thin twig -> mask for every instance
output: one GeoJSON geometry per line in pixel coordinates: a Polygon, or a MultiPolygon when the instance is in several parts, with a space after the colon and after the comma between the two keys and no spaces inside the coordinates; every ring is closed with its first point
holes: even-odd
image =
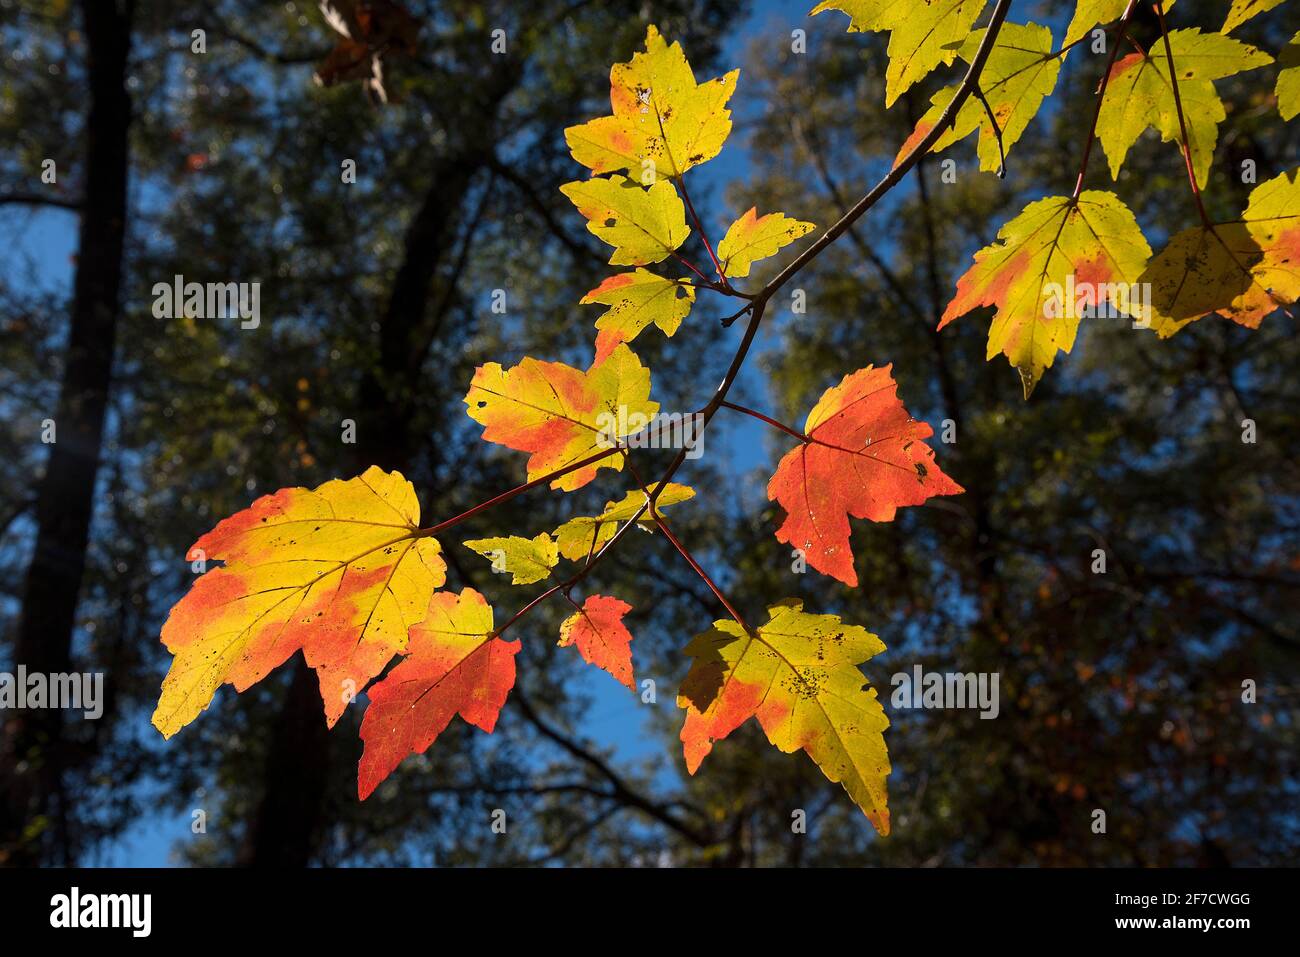
{"type": "MultiPolygon", "coordinates": [[[[1104,71],[1097,94],[1097,103],[1089,133],[1082,155],[1080,167],[1072,197],[1072,202],[1077,203],[1081,192],[1093,144],[1096,138],[1096,131],[1110,76],[1120,48],[1119,42],[1112,42],[1107,64],[1104,71]]],[[[1137,4],[1137,0],[1130,0],[1117,23],[1119,31],[1123,31],[1125,25],[1130,18],[1137,4]]]]}
{"type": "Polygon", "coordinates": [[[811,441],[808,436],[764,414],[750,408],[727,401],[724,401],[721,405],[726,408],[748,415],[764,422],[793,437],[803,442],[811,441]]]}
{"type": "Polygon", "coordinates": [[[972,92],[982,104],[993,128],[999,150],[1000,164],[996,174],[1000,178],[1005,178],[1006,172],[1006,162],[1002,131],[997,119],[980,86],[976,83],[972,92]]]}
{"type": "Polygon", "coordinates": [[[1152,4],[1158,19],[1167,59],[1174,100],[1180,126],[1181,146],[1190,185],[1202,224],[1208,229],[1213,228],[1204,206],[1199,186],[1197,182],[1190,151],[1190,142],[1180,95],[1176,68],[1174,62],[1168,33],[1160,0],[1153,0],[1152,4]]]}

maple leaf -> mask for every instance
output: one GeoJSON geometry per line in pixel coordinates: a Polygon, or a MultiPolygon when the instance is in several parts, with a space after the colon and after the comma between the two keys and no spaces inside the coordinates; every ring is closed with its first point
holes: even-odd
{"type": "Polygon", "coordinates": [[[1283,119],[1288,121],[1300,114],[1300,33],[1297,33],[1278,55],[1279,72],[1275,89],[1279,112],[1283,119]]]}
{"type": "Polygon", "coordinates": [[[411,627],[408,654],[386,677],[368,690],[369,703],[359,731],[365,747],[358,768],[358,796],[364,801],[407,755],[426,751],[458,712],[466,722],[491,734],[516,676],[514,658],[520,647],[519,641],[507,641],[494,636],[492,608],[480,593],[468,587],[458,595],[444,591],[433,595],[422,621],[411,627]]]}
{"type": "Polygon", "coordinates": [[[1119,20],[1129,0],[1079,0],[1064,36],[1063,46],[1068,46],[1078,40],[1093,27],[1099,24],[1107,24],[1119,20]]]}
{"type": "MultiPolygon", "coordinates": [[[[1217,141],[1219,124],[1227,115],[1212,81],[1272,63],[1271,56],[1235,39],[1216,33],[1202,33],[1198,28],[1169,31],[1168,39],[1174,62],[1194,172],[1199,186],[1205,186],[1217,141]]],[[[1147,128],[1156,128],[1165,142],[1181,142],[1181,129],[1163,40],[1158,39],[1146,53],[1138,52],[1118,60],[1111,68],[1107,89],[1098,116],[1097,133],[1107,157],[1112,177],[1116,179],[1131,146],[1147,128]]]]}
{"type": "Polygon", "coordinates": [[[555,540],[544,532],[531,539],[518,536],[498,537],[464,541],[463,545],[491,560],[494,573],[511,573],[513,585],[532,584],[547,577],[558,562],[558,552],[555,540]]]}
{"type": "Polygon", "coordinates": [[[769,621],[751,633],[732,620],[720,620],[689,643],[684,652],[695,660],[679,692],[678,705],[688,712],[681,732],[686,768],[693,775],[716,741],[721,740],[751,717],[756,718],[771,743],[786,754],[803,748],[830,781],[840,783],[882,836],[890,833],[886,780],[891,770],[883,734],[889,723],[874,689],[867,688],[858,665],[886,649],[879,639],[862,627],[844,624],[837,616],[805,614],[801,601],[789,599],[769,607],[769,621]]]}
{"type": "Polygon", "coordinates": [[[1080,323],[1077,311],[1062,301],[1061,292],[1068,287],[1091,290],[1095,296],[1094,307],[1109,307],[1120,313],[1142,318],[1136,305],[1116,297],[1117,284],[1134,284],[1143,271],[1151,252],[1132,213],[1114,193],[1084,190],[1077,203],[1062,195],[1033,202],[999,230],[997,241],[974,254],[974,263],[958,281],[956,293],[940,320],[939,328],[981,306],[997,307],[988,337],[987,359],[1002,351],[1021,375],[1026,399],[1059,351],[1070,352],[1080,323]]]}
{"type": "Polygon", "coordinates": [[[952,63],[958,48],[967,37],[986,4],[986,0],[849,0],[826,0],[812,9],[810,16],[832,9],[850,16],[849,32],[889,32],[885,107],[891,107],[900,95],[939,66],[952,63]]]}
{"type": "MultiPolygon", "coordinates": [[[[1039,109],[1043,100],[1052,93],[1059,73],[1061,58],[1053,55],[1051,29],[1031,23],[1024,25],[1008,23],[1003,25],[986,62],[979,82],[990,110],[974,97],[967,98],[951,125],[931,147],[929,152],[938,152],[979,129],[978,152],[981,170],[992,171],[1002,168],[1002,159],[996,132],[987,114],[991,109],[1002,135],[1002,151],[1008,154],[1039,109]]],[[[917,123],[895,158],[895,166],[930,133],[959,89],[959,84],[940,89],[933,95],[930,107],[917,123]]],[[[986,31],[978,30],[962,44],[958,55],[968,63],[973,59],[986,31]]]]}
{"type": "MultiPolygon", "coordinates": [[[[484,426],[483,439],[514,449],[531,453],[527,467],[530,480],[576,463],[603,449],[612,448],[614,441],[641,429],[658,410],[658,403],[650,400],[650,373],[626,345],[619,345],[603,360],[595,363],[585,372],[565,364],[526,357],[508,371],[495,361],[478,367],[464,401],[470,417],[484,426]]],[[[623,469],[622,455],[615,454],[551,481],[551,488],[570,492],[591,482],[599,468],[623,469]]]]}
{"type": "Polygon", "coordinates": [[[598,595],[587,596],[581,608],[561,624],[559,647],[576,646],[585,661],[605,671],[631,690],[635,690],[630,644],[632,636],[621,619],[632,609],[630,605],[616,598],[598,595]]]}
{"type": "Polygon", "coordinates": [[[647,29],[644,52],[635,53],[630,62],[614,64],[610,76],[612,114],[564,130],[574,160],[600,174],[624,169],[638,176],[648,170],[672,178],[718,155],[732,128],[728,102],[736,86],[739,70],[699,85],[679,43],[667,44],[652,24],[647,29]]]}
{"type": "Polygon", "coordinates": [[[609,307],[597,320],[596,361],[602,361],[619,343],[633,340],[647,325],[654,324],[668,337],[673,336],[683,319],[689,314],[695,299],[695,289],[689,282],[661,277],[644,269],[637,269],[633,272],[611,276],[579,300],[581,304],[598,303],[609,307]]]}
{"type": "Polygon", "coordinates": [[[417,51],[416,40],[420,24],[402,7],[391,0],[322,0],[320,7],[328,25],[341,36],[336,45],[316,69],[313,80],[319,85],[327,87],[343,82],[362,80],[367,96],[381,103],[387,103],[390,99],[385,85],[384,64],[386,56],[398,54],[412,57],[417,51]]]}
{"type": "MultiPolygon", "coordinates": [[[[571,560],[581,560],[593,553],[614,536],[619,525],[630,520],[647,501],[647,494],[637,489],[628,492],[619,503],[608,502],[599,517],[583,516],[572,518],[556,529],[555,534],[560,554],[571,560]]],[[[691,499],[697,493],[687,485],[669,482],[657,498],[653,516],[649,507],[638,523],[639,527],[653,532],[655,515],[659,514],[663,507],[691,499]]]]}
{"type": "Polygon", "coordinates": [[[605,178],[598,177],[566,184],[559,187],[588,221],[587,230],[616,249],[608,262],[613,265],[642,265],[658,262],[670,255],[684,242],[690,232],[686,224],[684,205],[670,181],[658,180],[646,189],[621,174],[605,178]]]}
{"type": "Polygon", "coordinates": [[[781,249],[814,229],[814,224],[792,219],[779,212],[756,216],[756,208],[752,207],[732,224],[717,247],[717,254],[722,266],[722,274],[729,278],[741,278],[749,276],[753,262],[773,256],[781,249]]]}
{"type": "Polygon", "coordinates": [[[923,441],[933,433],[928,424],[913,419],[898,399],[890,365],[879,368],[867,367],[846,376],[837,386],[827,389],[807,417],[804,433],[808,439],[784,455],[768,485],[767,496],[781,505],[788,515],[776,534],[777,539],[803,551],[809,565],[851,586],[859,584],[850,546],[849,516],[880,522],[892,521],[899,506],[919,505],[932,496],[959,494],[965,491],[938,468],[932,451],[923,441]]]}
{"type": "Polygon", "coordinates": [[[1257,328],[1265,316],[1300,300],[1300,170],[1294,170],[1262,183],[1253,190],[1246,209],[1239,220],[1185,230],[1175,235],[1162,252],[1152,259],[1140,281],[1152,284],[1152,326],[1162,338],[1170,336],[1189,323],[1213,312],[1249,328],[1257,328]]]}
{"type": "Polygon", "coordinates": [[[1226,18],[1221,32],[1227,34],[1238,26],[1257,15],[1279,6],[1284,0],[1233,0],[1232,4],[1226,18]]]}
{"type": "Polygon", "coordinates": [[[205,710],[222,682],[244,691],[301,649],[318,676],[328,724],[334,725],[357,690],[407,647],[407,626],[420,621],[435,589],[444,583],[446,566],[435,539],[419,534],[419,506],[413,488],[401,474],[372,467],[356,479],[329,481],[313,490],[290,487],[262,497],[197,540],[187,555],[225,564],[206,572],[171,610],[162,630],[162,641],[174,657],[151,722],[168,738],[205,710]]]}
{"type": "MultiPolygon", "coordinates": [[[[1119,20],[1128,4],[1128,0],[1080,0],[1076,6],[1075,12],[1066,31],[1062,47],[1068,47],[1079,39],[1093,27],[1099,24],[1109,24],[1119,20]]],[[[1175,0],[1169,0],[1163,4],[1163,9],[1166,13],[1175,5],[1175,0]]]]}

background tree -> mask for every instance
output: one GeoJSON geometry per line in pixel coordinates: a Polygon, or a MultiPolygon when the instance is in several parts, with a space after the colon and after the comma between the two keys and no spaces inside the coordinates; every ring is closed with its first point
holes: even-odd
{"type": "MultiPolygon", "coordinates": [[[[420,489],[424,514],[450,515],[517,481],[517,459],[488,452],[459,402],[478,363],[541,354],[585,365],[594,313],[575,304],[605,262],[557,186],[578,176],[560,131],[603,110],[609,63],[626,58],[650,21],[684,44],[701,73],[740,21],[732,4],[407,3],[420,27],[412,54],[383,56],[385,107],[351,81],[321,88],[310,79],[340,40],[313,4],[138,2],[130,61],[132,192],[113,387],[71,663],[109,671],[112,705],[58,783],[75,798],[61,827],[38,806],[8,838],[10,861],[88,859],[141,817],[178,817],[177,851],[192,863],[625,863],[667,860],[683,863],[1270,863],[1293,856],[1295,631],[1285,613],[1296,598],[1294,320],[1277,313],[1256,334],[1207,318],[1166,342],[1099,319],[1025,404],[1014,372],[984,360],[985,327],[974,317],[934,331],[958,274],[1028,198],[1073,187],[1079,130],[1103,63],[1083,46],[1070,54],[1053,103],[1014,150],[1005,182],[977,172],[969,142],[935,157],[798,280],[810,303],[806,316],[774,303],[760,369],[742,379],[745,401],[796,425],[822,390],[865,362],[891,362],[910,411],[957,434],[938,454],[968,493],[854,529],[860,589],[794,573],[762,488],[786,439],[738,421],[683,478],[698,488],[735,489],[682,506],[673,526],[753,613],[773,594],[796,592],[881,634],[890,648],[867,672],[886,698],[891,672],[927,668],[1001,673],[1002,713],[890,711],[896,831],[883,842],[811,765],[774,752],[749,729],[718,747],[701,777],[686,779],[678,762],[680,646],[719,610],[658,534],[615,554],[601,569],[602,590],[641,596],[632,620],[638,673],[657,679],[657,706],[637,708],[663,736],[640,750],[593,745],[609,706],[573,656],[542,639],[523,642],[518,684],[492,738],[449,729],[441,746],[404,764],[364,806],[355,800],[356,708],[327,734],[313,676],[300,665],[216,706],[170,747],[146,728],[166,657],[155,640],[163,617],[194,576],[185,551],[198,534],[263,492],[357,473],[369,463],[402,470],[420,489]],[[178,274],[199,281],[261,280],[262,328],[245,331],[234,319],[154,318],[151,286],[178,274]],[[496,807],[508,811],[512,840],[498,840],[483,824],[496,807]],[[1260,705],[1239,704],[1242,678],[1260,683],[1260,705]],[[1110,818],[1105,839],[1088,830],[1095,806],[1110,818]],[[1258,423],[1258,443],[1240,443],[1242,417],[1258,423]],[[791,831],[793,810],[808,811],[809,835],[791,831]],[[956,183],[942,181],[939,160],[957,159],[956,183]],[[206,834],[185,827],[193,810],[206,812],[206,834]],[[192,53],[192,29],[206,30],[207,53],[192,53]],[[1093,549],[1106,551],[1107,574],[1092,573],[1093,549]],[[505,30],[505,53],[491,53],[494,29],[505,30]]],[[[712,232],[752,203],[827,225],[877,179],[924,110],[937,76],[882,111],[884,45],[822,17],[763,7],[754,18],[753,47],[716,61],[744,68],[737,104],[752,140],[729,193],[694,196],[712,232]],[[789,54],[792,27],[809,31],[808,54],[789,54]]],[[[6,39],[21,37],[24,60],[4,59],[3,121],[19,145],[0,162],[6,188],[29,190],[41,146],[81,131],[86,41],[76,8],[34,3],[1,12],[6,39]]],[[[24,466],[6,481],[4,567],[23,570],[34,539],[38,424],[53,400],[49,360],[66,349],[67,322],[48,290],[16,278],[5,285],[4,450],[24,466]]],[[[1255,159],[1261,180],[1294,163],[1296,126],[1280,124],[1258,75],[1221,84],[1229,112],[1208,196],[1228,215],[1245,205],[1239,160],[1255,159]]],[[[695,409],[731,354],[730,334],[700,307],[686,340],[637,342],[664,408],[695,409]]],[[[1119,188],[1146,228],[1174,230],[1195,221],[1176,149],[1144,139],[1130,156],[1119,188]]],[[[525,496],[464,529],[466,538],[554,525],[611,497],[596,486],[568,498],[525,496]]],[[[450,547],[449,587],[474,586],[509,609],[518,601],[470,553],[450,547]]],[[[1273,52],[1285,45],[1284,9],[1249,22],[1237,35],[1273,52]]],[[[6,633],[17,662],[21,593],[13,590],[6,633]]],[[[1218,28],[1219,11],[1179,11],[1179,23],[1218,28]]],[[[528,630],[553,636],[562,613],[542,608],[528,630]]],[[[1142,43],[1158,35],[1145,15],[1133,32],[1142,43]]]]}

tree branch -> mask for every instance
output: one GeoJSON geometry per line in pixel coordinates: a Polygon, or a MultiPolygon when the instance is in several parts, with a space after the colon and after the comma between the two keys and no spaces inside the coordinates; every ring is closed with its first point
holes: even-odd
{"type": "Polygon", "coordinates": [[[0,206],[9,205],[21,205],[46,206],[65,209],[80,212],[82,205],[81,199],[68,199],[42,194],[20,191],[0,194],[0,206]]]}

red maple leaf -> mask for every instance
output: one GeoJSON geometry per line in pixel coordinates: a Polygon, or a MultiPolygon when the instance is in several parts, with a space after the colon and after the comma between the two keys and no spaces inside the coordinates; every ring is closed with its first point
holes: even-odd
{"type": "Polygon", "coordinates": [[[809,415],[804,429],[805,441],[784,455],[768,486],[768,497],[783,507],[788,515],[776,534],[778,539],[802,550],[809,565],[851,586],[859,584],[850,546],[849,516],[883,522],[893,520],[897,507],[921,504],[931,496],[958,494],[965,491],[938,468],[932,450],[922,441],[933,434],[929,424],[912,418],[896,395],[896,385],[887,366],[880,368],[867,367],[846,376],[839,385],[827,390],[809,415]]]}

